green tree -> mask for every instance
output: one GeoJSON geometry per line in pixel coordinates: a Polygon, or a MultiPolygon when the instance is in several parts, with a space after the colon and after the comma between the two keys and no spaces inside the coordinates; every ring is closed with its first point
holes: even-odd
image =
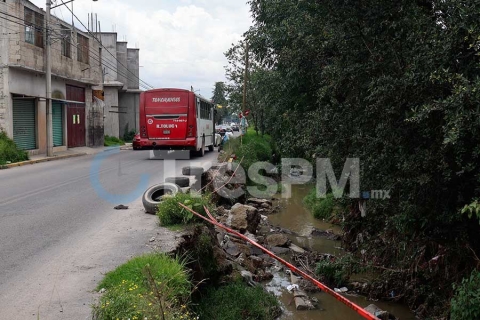
{"type": "MultiPolygon", "coordinates": [[[[376,0],[357,1],[333,0],[318,1],[276,0],[251,0],[250,4],[254,25],[245,35],[250,45],[252,65],[247,100],[265,113],[264,124],[284,156],[310,158],[315,154],[330,158],[334,168],[341,170],[346,159],[354,157],[361,159],[361,185],[363,190],[391,189],[389,201],[369,201],[367,218],[361,218],[354,200],[351,213],[345,217],[346,243],[353,252],[360,249],[354,242],[358,234],[369,235],[363,245],[368,259],[385,267],[404,270],[390,285],[397,287],[412,306],[426,305],[427,313],[446,315],[452,290],[449,286],[467,275],[462,270],[470,270],[480,252],[479,224],[460,212],[480,195],[480,20],[480,1],[476,0],[405,0],[393,2],[376,0]]],[[[227,54],[229,87],[238,95],[242,88],[242,44],[236,44],[227,54]]],[[[388,294],[392,288],[385,286],[383,294],[388,294]]]]}
{"type": "Polygon", "coordinates": [[[215,122],[218,123],[222,123],[222,121],[227,115],[228,109],[227,111],[228,101],[226,95],[225,83],[223,82],[216,82],[214,86],[213,95],[211,99],[216,105],[221,105],[222,107],[223,108],[218,108],[217,111],[215,122]]]}

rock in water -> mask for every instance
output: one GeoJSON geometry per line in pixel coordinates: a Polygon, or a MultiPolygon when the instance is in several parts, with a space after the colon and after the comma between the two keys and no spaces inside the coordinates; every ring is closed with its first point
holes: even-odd
{"type": "Polygon", "coordinates": [[[288,245],[289,239],[283,234],[273,234],[268,236],[267,236],[266,240],[269,245],[273,247],[285,247],[288,245]]]}
{"type": "Polygon", "coordinates": [[[388,312],[381,309],[375,305],[373,303],[365,308],[366,311],[382,320],[388,320],[392,317],[391,316],[388,312]]]}

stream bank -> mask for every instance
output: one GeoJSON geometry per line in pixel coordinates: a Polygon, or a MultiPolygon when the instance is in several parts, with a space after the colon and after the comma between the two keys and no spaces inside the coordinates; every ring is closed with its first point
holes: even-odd
{"type": "MultiPolygon", "coordinates": [[[[329,254],[340,258],[345,252],[341,247],[340,237],[343,230],[339,227],[314,218],[312,214],[304,207],[303,200],[313,186],[295,184],[292,188],[292,197],[288,199],[283,199],[279,196],[275,198],[274,203],[278,208],[275,213],[268,216],[268,220],[274,228],[279,228],[290,231],[289,238],[295,244],[305,249],[322,255],[329,254]]],[[[284,310],[283,319],[290,319],[311,320],[321,318],[327,320],[362,319],[359,315],[326,293],[320,292],[313,293],[311,296],[319,301],[319,309],[307,311],[297,311],[291,302],[291,295],[286,288],[290,283],[289,278],[282,273],[274,274],[274,279],[266,285],[267,290],[274,293],[281,300],[284,310]]],[[[343,295],[349,300],[363,307],[373,304],[395,316],[398,320],[412,320],[417,319],[407,306],[397,303],[367,300],[367,298],[352,292],[343,295]]],[[[362,274],[352,275],[351,280],[368,281],[370,276],[362,274]]],[[[289,255],[287,259],[293,256],[289,255]]]]}
{"type": "MultiPolygon", "coordinates": [[[[303,206],[303,199],[311,188],[307,186],[294,186],[291,199],[283,199],[278,197],[272,200],[250,198],[242,203],[230,204],[224,201],[219,201],[220,206],[215,210],[217,219],[220,223],[240,232],[261,245],[315,277],[322,279],[314,273],[316,264],[320,261],[333,260],[346,254],[341,245],[342,230],[337,226],[315,219],[303,206]],[[314,268],[309,269],[306,265],[297,262],[309,257],[314,268]]],[[[209,228],[213,237],[217,262],[224,272],[222,282],[241,277],[249,284],[253,286],[260,284],[269,292],[275,295],[281,303],[283,313],[279,319],[325,319],[329,320],[340,319],[362,319],[359,315],[329,295],[317,289],[307,281],[301,280],[299,284],[300,288],[308,293],[308,299],[314,307],[310,310],[298,311],[292,295],[288,290],[292,283],[289,272],[278,262],[248,243],[217,228],[209,228]]],[[[407,307],[397,303],[387,303],[376,301],[369,301],[357,293],[356,287],[342,294],[348,299],[362,307],[366,307],[373,304],[402,320],[414,320],[414,316],[407,307]]],[[[210,182],[214,174],[210,172],[210,178],[205,179],[204,184],[210,182]]],[[[365,276],[356,274],[360,284],[365,276]]]]}

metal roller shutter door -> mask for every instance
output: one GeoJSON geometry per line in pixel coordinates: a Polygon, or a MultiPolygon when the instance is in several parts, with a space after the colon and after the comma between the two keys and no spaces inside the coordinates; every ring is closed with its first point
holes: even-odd
{"type": "Polygon", "coordinates": [[[36,123],[35,100],[31,99],[13,99],[13,139],[16,144],[20,148],[24,150],[31,150],[36,149],[36,123]]]}
{"type": "Polygon", "coordinates": [[[52,105],[52,120],[53,140],[53,144],[55,147],[64,145],[63,138],[64,127],[63,122],[64,117],[63,116],[63,107],[61,103],[57,102],[53,102],[52,105]]]}

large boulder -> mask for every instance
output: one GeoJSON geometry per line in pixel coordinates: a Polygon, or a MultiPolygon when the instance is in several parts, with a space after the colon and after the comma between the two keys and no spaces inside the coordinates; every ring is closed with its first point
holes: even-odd
{"type": "Polygon", "coordinates": [[[286,235],[282,234],[270,234],[272,235],[267,236],[266,240],[269,246],[270,245],[272,247],[284,247],[288,246],[289,240],[286,235]]]}
{"type": "Polygon", "coordinates": [[[256,234],[257,228],[260,223],[261,218],[260,215],[255,207],[250,206],[237,203],[231,209],[225,224],[241,232],[242,233],[249,232],[252,234],[256,234]]]}

